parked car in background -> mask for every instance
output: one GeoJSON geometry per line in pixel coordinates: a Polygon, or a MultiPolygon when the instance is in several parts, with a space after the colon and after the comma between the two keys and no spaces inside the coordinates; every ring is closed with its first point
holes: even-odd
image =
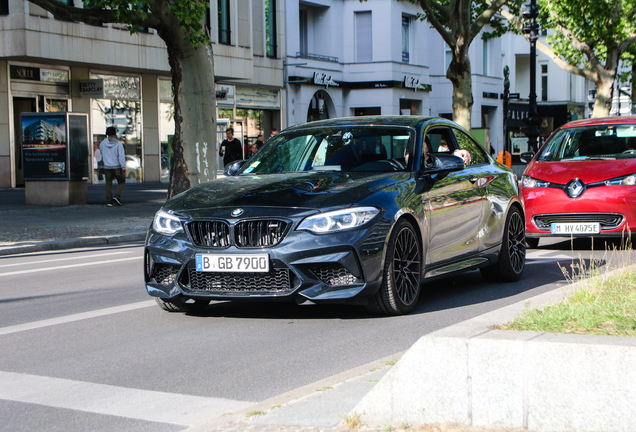
{"type": "Polygon", "coordinates": [[[126,176],[127,180],[142,181],[142,169],[141,160],[138,156],[132,155],[125,155],[126,163],[126,176]]]}
{"type": "Polygon", "coordinates": [[[556,130],[536,154],[524,154],[522,158],[530,162],[522,178],[521,190],[526,213],[526,233],[528,245],[536,248],[541,237],[569,236],[623,236],[636,226],[636,117],[612,117],[576,121],[565,124],[556,130]]]}
{"type": "Polygon", "coordinates": [[[479,268],[488,281],[518,281],[524,269],[526,252],[524,216],[516,177],[510,169],[495,162],[470,135],[453,122],[441,118],[398,116],[334,119],[293,126],[271,138],[254,156],[225,167],[225,177],[201,184],[167,201],[157,214],[146,238],[144,273],[147,292],[167,311],[182,311],[205,306],[212,300],[272,300],[298,302],[363,304],[370,312],[391,315],[405,314],[415,309],[423,284],[432,278],[479,268]],[[440,151],[444,140],[448,148],[440,151]]]}

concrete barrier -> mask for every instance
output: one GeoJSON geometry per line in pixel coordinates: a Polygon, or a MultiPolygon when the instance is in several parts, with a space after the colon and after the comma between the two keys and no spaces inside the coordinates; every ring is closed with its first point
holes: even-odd
{"type": "MultiPolygon", "coordinates": [[[[449,422],[485,427],[525,428],[534,431],[636,432],[636,338],[491,330],[495,326],[509,322],[529,304],[524,301],[422,337],[353,409],[366,424],[409,424],[414,426],[423,424],[449,422]]],[[[556,290],[532,299],[529,306],[534,307],[562,299],[564,290],[556,290]]]]}

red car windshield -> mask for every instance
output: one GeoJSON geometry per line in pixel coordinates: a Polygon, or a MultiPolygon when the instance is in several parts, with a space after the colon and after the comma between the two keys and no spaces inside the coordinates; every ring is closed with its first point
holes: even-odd
{"type": "Polygon", "coordinates": [[[610,160],[628,158],[636,158],[636,125],[631,124],[621,125],[600,125],[566,128],[561,129],[555,133],[542,149],[537,160],[545,161],[608,159],[610,160]]]}

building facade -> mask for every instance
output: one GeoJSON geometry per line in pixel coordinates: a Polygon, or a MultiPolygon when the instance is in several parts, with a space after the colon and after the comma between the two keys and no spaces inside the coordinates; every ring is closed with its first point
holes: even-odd
{"type": "MultiPolygon", "coordinates": [[[[126,150],[129,181],[167,182],[169,165],[169,144],[174,133],[173,108],[170,72],[165,45],[153,29],[142,30],[132,36],[123,25],[96,26],[60,20],[36,5],[22,0],[0,0],[0,70],[0,188],[23,186],[21,155],[21,113],[69,111],[88,114],[91,166],[90,183],[100,183],[98,147],[108,126],[115,126],[126,150]]],[[[208,22],[215,58],[214,71],[217,83],[219,137],[227,126],[234,126],[238,139],[249,140],[274,128],[281,128],[284,116],[283,61],[285,48],[282,42],[285,38],[282,2],[273,0],[211,0],[210,11],[219,11],[208,22]]],[[[68,0],[71,5],[82,7],[82,0],[68,0]]]]}

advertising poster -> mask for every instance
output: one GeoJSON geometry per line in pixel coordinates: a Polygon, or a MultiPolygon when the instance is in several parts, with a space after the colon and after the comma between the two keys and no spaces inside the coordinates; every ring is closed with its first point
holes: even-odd
{"type": "Polygon", "coordinates": [[[21,116],[23,176],[25,180],[58,179],[64,179],[68,178],[66,120],[66,114],[41,113],[31,114],[22,113],[21,116]]]}

